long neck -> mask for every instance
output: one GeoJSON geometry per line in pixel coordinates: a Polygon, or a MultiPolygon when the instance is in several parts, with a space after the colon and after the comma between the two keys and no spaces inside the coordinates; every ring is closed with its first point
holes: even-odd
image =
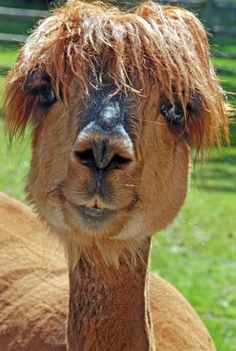
{"type": "Polygon", "coordinates": [[[107,266],[104,261],[99,252],[94,249],[85,255],[82,255],[74,270],[70,272],[70,291],[68,325],[68,351],[86,351],[90,350],[97,351],[154,351],[154,345],[152,335],[151,319],[149,309],[149,300],[147,290],[148,279],[147,271],[150,247],[150,238],[144,244],[141,256],[137,259],[137,264],[133,267],[123,261],[118,268],[107,266]]]}

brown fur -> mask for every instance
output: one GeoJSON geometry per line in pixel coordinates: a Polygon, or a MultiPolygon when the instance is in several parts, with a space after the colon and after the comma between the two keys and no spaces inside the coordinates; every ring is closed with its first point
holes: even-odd
{"type": "Polygon", "coordinates": [[[9,82],[6,94],[6,105],[8,120],[12,133],[25,128],[27,122],[30,118],[35,99],[26,95],[23,87],[29,73],[36,69],[47,72],[50,76],[59,99],[69,103],[76,86],[88,96],[93,88],[99,88],[101,82],[108,73],[118,90],[132,91],[136,94],[143,96],[147,95],[153,85],[158,85],[159,95],[165,95],[172,101],[176,96],[185,110],[187,105],[194,94],[199,95],[202,105],[201,118],[192,118],[186,115],[187,120],[186,129],[194,143],[202,150],[215,142],[220,146],[221,140],[221,133],[227,137],[227,121],[224,105],[222,101],[222,91],[219,87],[212,64],[209,60],[209,51],[206,33],[200,23],[193,14],[181,8],[170,6],[163,6],[150,2],[145,3],[132,12],[126,13],[116,8],[110,8],[102,4],[88,4],[75,0],[69,0],[65,5],[53,12],[52,16],[41,22],[40,26],[33,33],[19,55],[16,66],[9,77],[9,82]],[[91,74],[95,77],[95,83],[91,84],[91,74]]]}
{"type": "MultiPolygon", "coordinates": [[[[0,282],[0,340],[1,350],[8,351],[65,351],[65,336],[68,299],[68,286],[67,269],[63,252],[53,239],[49,244],[49,234],[45,227],[27,207],[1,193],[0,198],[0,263],[1,267],[0,282]]],[[[185,351],[214,350],[212,343],[206,330],[199,318],[185,299],[169,284],[158,276],[150,274],[151,309],[154,327],[155,338],[158,346],[158,350],[165,351],[185,351]]],[[[126,324],[127,309],[124,304],[124,316],[126,324]]],[[[110,300],[108,296],[107,303],[108,308],[110,300]]]]}
{"type": "MultiPolygon", "coordinates": [[[[150,317],[143,295],[146,288],[146,274],[147,266],[138,261],[135,269],[131,269],[124,262],[120,263],[119,269],[112,267],[108,267],[98,251],[93,251],[86,255],[82,255],[74,271],[70,273],[70,289],[68,331],[68,349],[71,350],[119,350],[127,351],[132,350],[138,351],[147,350],[154,351],[154,346],[152,334],[152,325],[149,323],[150,317]]],[[[149,250],[147,245],[147,255],[149,250]]]]}
{"type": "Polygon", "coordinates": [[[215,142],[220,146],[222,135],[228,137],[227,120],[222,95],[210,61],[206,33],[197,19],[190,13],[183,9],[155,4],[151,2],[144,3],[132,13],[125,13],[120,10],[100,4],[87,4],[71,0],[57,10],[37,28],[21,51],[16,64],[8,79],[6,90],[6,119],[11,132],[23,131],[29,119],[38,126],[35,130],[33,140],[33,158],[28,183],[29,196],[41,208],[40,213],[60,234],[70,256],[71,264],[75,263],[81,249],[94,244],[102,250],[105,259],[117,264],[119,256],[128,248],[131,253],[135,253],[143,237],[163,228],[174,218],[184,199],[187,188],[189,151],[183,136],[187,134],[187,138],[203,152],[207,147],[215,142]],[[117,209],[127,206],[137,187],[142,202],[135,214],[123,213],[119,216],[95,237],[82,228],[70,207],[61,201],[59,190],[62,183],[69,200],[81,205],[85,202],[85,190],[92,177],[86,168],[69,160],[76,136],[80,105],[92,99],[93,91],[101,87],[108,82],[112,83],[115,88],[113,95],[121,91],[125,93],[129,102],[129,110],[134,124],[137,141],[136,159],[126,177],[110,174],[110,182],[113,188],[112,201],[117,209]],[[184,130],[174,133],[167,125],[159,111],[163,96],[173,102],[177,100],[182,106],[186,121],[184,130]],[[43,111],[38,106],[38,96],[29,94],[29,90],[43,83],[42,77],[48,74],[58,100],[51,108],[43,111]],[[134,222],[138,219],[138,229],[135,238],[131,239],[121,234],[122,230],[134,233],[135,229],[123,226],[135,217],[134,222]],[[193,99],[197,99],[198,107],[190,113],[186,109],[193,99]],[[126,241],[116,241],[116,246],[106,237],[117,236],[117,232],[126,241]],[[152,218],[148,223],[142,220],[154,211],[152,218]],[[75,174],[81,175],[78,183],[75,174]],[[147,183],[157,185],[149,188],[147,183]],[[155,199],[159,199],[157,207],[155,199]]]}
{"type": "MultiPolygon", "coordinates": [[[[57,234],[68,256],[70,285],[68,327],[68,350],[107,350],[112,343],[114,350],[161,350],[154,322],[156,317],[151,315],[148,285],[150,280],[147,270],[151,236],[171,222],[179,211],[187,193],[190,158],[189,141],[202,153],[215,142],[219,147],[224,139],[228,140],[228,123],[221,89],[218,83],[210,60],[206,32],[194,15],[183,9],[146,2],[129,13],[97,3],[88,4],[73,0],[69,0],[65,5],[54,11],[49,18],[41,22],[22,49],[15,66],[8,79],[6,90],[6,118],[11,135],[17,132],[23,132],[29,120],[33,123],[33,153],[27,188],[29,198],[34,204],[39,214],[57,234]],[[132,154],[128,167],[111,169],[104,177],[108,189],[106,198],[97,194],[88,200],[88,188],[94,181],[94,171],[76,158],[75,153],[80,146],[78,130],[83,123],[83,114],[94,100],[94,95],[106,88],[111,90],[105,95],[106,102],[123,95],[134,137],[131,144],[132,154]],[[89,223],[85,217],[78,214],[78,207],[94,207],[94,203],[116,214],[104,222],[89,223]],[[183,112],[184,122],[182,128],[175,129],[168,122],[162,108],[163,102],[168,105],[177,104],[183,112]],[[91,306],[91,280],[93,281],[101,303],[102,316],[96,318],[96,309],[92,326],[88,323],[91,306]],[[40,104],[40,93],[44,87],[49,88],[51,96],[56,96],[57,100],[49,106],[40,104]],[[111,300],[110,313],[115,328],[110,331],[105,306],[106,299],[111,300]],[[128,326],[123,317],[124,301],[127,306],[128,326]],[[103,341],[97,336],[104,333],[103,341]]],[[[184,336],[173,340],[174,350],[184,350],[183,339],[188,350],[213,349],[212,345],[207,335],[201,326],[190,334],[189,345],[184,336]]],[[[121,150],[130,155],[129,147],[121,140],[116,140],[107,132],[112,153],[121,150]]],[[[91,139],[96,142],[98,135],[94,132],[91,139]]],[[[85,137],[83,147],[89,144],[85,137]]]]}
{"type": "Polygon", "coordinates": [[[65,331],[67,311],[68,291],[68,282],[66,265],[60,247],[54,242],[49,243],[50,239],[49,234],[45,227],[37,218],[28,207],[12,199],[1,193],[0,198],[0,257],[1,263],[0,286],[0,349],[6,351],[27,351],[31,350],[42,351],[58,351],[65,350],[65,331]]]}

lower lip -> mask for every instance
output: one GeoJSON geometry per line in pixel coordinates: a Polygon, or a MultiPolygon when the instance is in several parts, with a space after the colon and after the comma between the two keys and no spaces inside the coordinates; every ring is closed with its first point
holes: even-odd
{"type": "Polygon", "coordinates": [[[77,211],[84,217],[89,219],[96,220],[105,220],[112,216],[112,214],[115,212],[107,209],[91,208],[84,206],[76,206],[77,211]]]}
{"type": "Polygon", "coordinates": [[[89,217],[96,218],[100,218],[108,215],[110,211],[105,209],[91,208],[84,206],[80,206],[80,210],[81,210],[83,214],[89,217]]]}

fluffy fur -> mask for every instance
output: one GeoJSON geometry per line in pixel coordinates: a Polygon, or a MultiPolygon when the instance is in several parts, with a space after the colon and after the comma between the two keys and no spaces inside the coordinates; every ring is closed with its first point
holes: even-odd
{"type": "Polygon", "coordinates": [[[88,4],[75,0],[69,0],[65,5],[53,12],[51,16],[41,22],[22,49],[15,66],[8,78],[6,89],[6,119],[11,135],[23,131],[29,120],[36,126],[33,135],[33,157],[28,182],[29,198],[34,202],[41,215],[61,236],[72,264],[77,260],[79,252],[92,244],[97,246],[103,253],[104,259],[117,265],[120,255],[127,249],[133,254],[139,251],[140,241],[146,236],[165,227],[175,217],[186,195],[188,178],[189,151],[186,140],[202,153],[215,143],[220,146],[224,138],[228,141],[228,122],[224,106],[223,94],[215,75],[209,56],[209,50],[206,32],[195,16],[188,11],[175,7],[163,6],[150,2],[144,3],[131,12],[125,12],[113,7],[108,7],[101,3],[88,4]],[[128,214],[123,213],[106,228],[98,231],[96,237],[90,232],[84,229],[68,207],[62,203],[61,186],[68,194],[69,200],[79,205],[84,205],[83,195],[92,177],[84,167],[72,164],[69,160],[85,108],[93,99],[94,92],[101,90],[108,85],[112,85],[113,89],[108,98],[121,93],[127,96],[128,113],[136,136],[136,160],[133,169],[124,177],[111,175],[109,180],[114,190],[113,202],[119,208],[124,207],[137,189],[142,202],[138,210],[128,214]],[[164,120],[161,112],[163,101],[172,104],[177,103],[183,112],[185,123],[181,129],[170,128],[164,120]],[[35,93],[48,80],[58,101],[49,109],[40,109],[39,96],[35,93]],[[148,224],[142,219],[149,215],[150,211],[154,211],[152,221],[148,224]],[[112,237],[119,239],[113,251],[114,242],[105,239],[112,237]],[[135,238],[130,238],[130,231],[135,232],[135,238]],[[73,175],[80,174],[80,183],[73,175]],[[145,184],[157,184],[154,188],[145,184]],[[160,204],[156,207],[156,198],[160,204]],[[78,204],[78,193],[81,197],[78,204]]]}
{"type": "MultiPolygon", "coordinates": [[[[89,4],[70,0],[65,5],[53,11],[50,17],[42,21],[32,34],[21,51],[16,64],[8,78],[6,89],[6,118],[11,135],[23,132],[28,122],[33,123],[32,161],[27,183],[27,191],[39,214],[58,235],[66,250],[69,262],[70,282],[68,329],[68,351],[91,350],[91,340],[95,340],[93,350],[106,350],[111,343],[118,350],[139,351],[161,349],[155,326],[155,314],[150,311],[149,290],[149,277],[147,270],[151,235],[165,227],[174,219],[184,201],[188,187],[190,156],[190,144],[194,145],[202,155],[207,148],[216,143],[219,147],[224,139],[228,140],[228,122],[224,106],[223,94],[215,75],[210,59],[206,32],[194,15],[183,9],[146,2],[128,13],[101,3],[89,4]],[[86,114],[93,113],[90,106],[98,100],[100,105],[116,99],[125,110],[128,122],[129,146],[134,151],[127,167],[109,168],[103,175],[104,196],[98,192],[89,198],[88,189],[97,182],[97,172],[75,156],[81,146],[80,139],[86,114]],[[114,214],[102,222],[94,221],[81,214],[81,208],[98,208],[114,214]],[[125,305],[130,322],[127,326],[123,318],[125,305]],[[109,297],[110,313],[108,317],[105,302],[109,297]]],[[[187,350],[212,350],[213,346],[204,330],[196,328],[191,335],[187,350]]],[[[100,138],[108,140],[112,152],[117,153],[117,148],[127,155],[127,143],[121,138],[116,142],[111,132],[103,130],[101,136],[92,131],[88,136],[90,143],[100,138]]],[[[173,349],[184,351],[183,343],[173,340],[173,349]]]]}
{"type": "Polygon", "coordinates": [[[158,85],[160,94],[166,96],[170,101],[179,100],[185,112],[186,124],[186,131],[195,145],[202,150],[213,143],[221,144],[222,136],[228,136],[227,119],[223,102],[223,94],[219,85],[209,58],[209,50],[206,32],[195,16],[186,10],[171,6],[163,6],[150,2],[145,3],[129,13],[101,4],[88,4],[75,0],[69,0],[64,6],[55,10],[49,18],[41,22],[39,26],[30,37],[21,52],[16,65],[9,78],[9,84],[6,93],[6,111],[10,128],[12,133],[23,129],[30,118],[35,99],[27,97],[22,89],[27,76],[31,71],[39,67],[50,75],[58,98],[68,103],[69,96],[74,88],[73,83],[75,79],[81,90],[88,96],[91,92],[91,88],[99,88],[106,78],[107,73],[114,83],[118,91],[131,91],[142,96],[147,96],[153,85],[158,85]],[[200,116],[194,118],[186,113],[186,107],[190,100],[197,96],[201,104],[200,116]]]}
{"type": "MultiPolygon", "coordinates": [[[[28,207],[0,193],[0,263],[1,267],[0,280],[0,341],[1,349],[5,351],[66,351],[65,339],[68,296],[68,284],[67,269],[63,251],[53,240],[49,242],[50,234],[28,207]]],[[[162,351],[185,351],[214,350],[212,343],[205,328],[192,308],[176,289],[159,277],[151,274],[151,308],[153,312],[155,337],[158,343],[158,349],[162,351]]]]}

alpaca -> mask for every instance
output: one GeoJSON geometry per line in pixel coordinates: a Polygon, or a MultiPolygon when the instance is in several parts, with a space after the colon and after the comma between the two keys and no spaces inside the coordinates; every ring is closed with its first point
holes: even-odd
{"type": "MultiPolygon", "coordinates": [[[[1,265],[0,286],[0,340],[1,350],[8,351],[66,351],[66,323],[68,299],[68,289],[67,268],[63,251],[60,246],[55,247],[55,241],[48,242],[51,236],[46,227],[27,206],[5,195],[0,192],[0,261],[1,265]]],[[[176,289],[158,276],[150,273],[150,303],[153,319],[155,336],[160,350],[170,351],[183,350],[199,350],[200,345],[205,350],[214,350],[212,342],[204,326],[192,308],[176,289]]],[[[96,349],[96,344],[92,346],[96,349]]]]}
{"type": "Polygon", "coordinates": [[[68,291],[67,270],[60,247],[56,249],[48,245],[44,245],[44,232],[48,242],[49,234],[45,227],[36,217],[28,207],[0,193],[0,261],[1,265],[0,284],[0,351],[27,351],[31,350],[38,351],[66,351],[65,338],[65,329],[67,310],[68,291]]]}
{"type": "MultiPolygon", "coordinates": [[[[149,255],[152,235],[170,223],[178,212],[185,198],[188,186],[191,145],[195,146],[203,159],[205,149],[215,143],[220,146],[224,138],[228,139],[228,124],[223,101],[223,96],[210,61],[207,37],[202,26],[193,14],[177,7],[161,6],[150,1],[127,13],[100,3],[89,4],[71,0],[55,11],[50,17],[42,21],[25,44],[9,77],[6,89],[6,118],[11,136],[23,132],[29,122],[33,127],[32,149],[33,154],[27,182],[28,197],[34,205],[40,217],[55,232],[66,253],[69,269],[69,307],[67,327],[67,347],[68,351],[83,350],[143,350],[214,350],[214,346],[203,326],[197,321],[199,328],[185,329],[177,336],[168,324],[162,329],[158,323],[158,313],[163,310],[156,308],[159,284],[157,279],[148,273],[149,255]]],[[[182,312],[186,327],[189,320],[182,312]]]]}

